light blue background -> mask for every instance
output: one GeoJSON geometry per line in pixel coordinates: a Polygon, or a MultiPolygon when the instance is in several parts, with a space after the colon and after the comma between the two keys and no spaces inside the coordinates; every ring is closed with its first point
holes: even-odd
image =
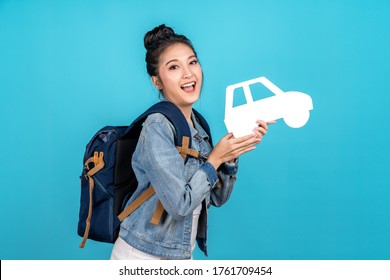
{"type": "MultiPolygon", "coordinates": [[[[108,259],[113,245],[88,241],[85,250],[78,249],[80,238],[76,233],[80,192],[79,179],[85,145],[96,130],[107,124],[118,125],[127,124],[147,107],[158,100],[145,69],[143,41],[144,32],[163,22],[191,38],[196,48],[204,70],[205,80],[201,99],[196,106],[209,120],[215,141],[224,135],[224,96],[225,86],[264,75],[284,90],[294,90],[311,94],[315,108],[307,125],[300,129],[289,128],[281,120],[271,128],[258,149],[240,159],[239,177],[232,197],[224,207],[211,209],[209,232],[209,259],[390,259],[390,178],[389,149],[390,89],[389,85],[390,61],[390,0],[264,1],[123,1],[59,1],[14,1],[0,0],[0,112],[1,132],[0,259],[108,259]]],[[[198,249],[194,258],[205,259],[198,249]]]]}

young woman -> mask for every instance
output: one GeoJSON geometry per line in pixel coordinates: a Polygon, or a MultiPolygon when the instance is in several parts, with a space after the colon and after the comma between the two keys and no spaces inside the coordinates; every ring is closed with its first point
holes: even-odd
{"type": "MultiPolygon", "coordinates": [[[[133,213],[122,222],[119,235],[112,252],[111,259],[191,259],[196,240],[200,249],[207,255],[207,214],[210,205],[221,206],[229,199],[235,182],[238,165],[237,159],[240,155],[253,150],[267,132],[268,127],[266,122],[258,121],[259,126],[255,127],[253,134],[238,138],[229,133],[222,138],[213,149],[209,141],[209,136],[198,122],[192,111],[192,106],[199,98],[202,86],[202,70],[191,42],[185,36],[176,34],[173,29],[163,24],[146,33],[144,40],[147,70],[155,87],[159,90],[165,100],[172,102],[180,109],[190,126],[192,138],[192,148],[200,152],[201,158],[189,158],[185,164],[174,143],[175,131],[173,125],[160,113],[150,115],[145,121],[136,150],[133,155],[132,164],[139,183],[136,193],[133,195],[134,199],[152,185],[156,193],[133,213]],[[158,225],[149,223],[159,200],[166,212],[158,225]]],[[[128,203],[132,202],[133,198],[128,203]]]]}

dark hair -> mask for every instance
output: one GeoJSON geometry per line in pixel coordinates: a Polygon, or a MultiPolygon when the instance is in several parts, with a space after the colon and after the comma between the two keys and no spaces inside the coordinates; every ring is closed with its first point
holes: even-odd
{"type": "Polygon", "coordinates": [[[197,55],[191,42],[188,38],[183,35],[177,34],[174,31],[171,27],[168,27],[164,24],[159,26],[146,33],[144,37],[144,46],[147,52],[145,58],[147,71],[150,76],[158,76],[158,68],[160,55],[165,51],[165,49],[174,44],[179,43],[185,44],[191,48],[196,56],[197,55]]]}

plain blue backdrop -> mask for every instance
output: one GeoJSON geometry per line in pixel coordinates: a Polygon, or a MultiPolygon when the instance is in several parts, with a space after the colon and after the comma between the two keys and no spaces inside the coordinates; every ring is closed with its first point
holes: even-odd
{"type": "MultiPolygon", "coordinates": [[[[127,124],[147,107],[157,101],[158,97],[145,70],[143,40],[144,33],[159,24],[165,23],[192,39],[201,61],[205,77],[202,95],[196,106],[210,122],[215,141],[227,133],[223,121],[226,86],[260,76],[265,76],[285,91],[294,90],[311,94],[315,108],[306,127],[291,129],[281,120],[270,128],[269,133],[255,151],[241,157],[237,184],[230,200],[223,208],[211,208],[209,231],[209,259],[390,259],[390,173],[389,150],[390,89],[388,81],[390,66],[390,0],[338,0],[316,1],[303,0],[215,1],[130,1],[120,0],[60,1],[0,0],[0,120],[1,124],[0,181],[0,259],[108,259],[113,245],[88,241],[85,249],[78,249],[80,238],[76,233],[80,192],[79,179],[85,146],[94,132],[106,124],[117,125],[127,124]]],[[[197,248],[195,259],[205,258],[197,248]]]]}

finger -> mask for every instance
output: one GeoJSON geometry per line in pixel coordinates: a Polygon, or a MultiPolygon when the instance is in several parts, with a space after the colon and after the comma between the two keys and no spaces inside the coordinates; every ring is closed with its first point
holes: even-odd
{"type": "Polygon", "coordinates": [[[236,151],[235,156],[236,158],[250,151],[252,151],[256,149],[256,146],[254,145],[250,145],[252,146],[245,147],[240,149],[236,151]]]}
{"type": "MultiPolygon", "coordinates": [[[[258,120],[257,123],[257,124],[262,126],[265,127],[267,125],[271,124],[275,124],[277,123],[276,120],[266,121],[268,122],[266,122],[262,120],[258,120]]],[[[268,127],[267,128],[268,130],[268,127]]]]}
{"type": "Polygon", "coordinates": [[[261,142],[261,138],[256,138],[254,142],[252,141],[254,140],[250,139],[245,142],[236,145],[225,155],[227,156],[226,160],[236,158],[245,153],[253,150],[257,147],[254,147],[261,142]],[[247,142],[250,141],[252,142],[247,142]]]}
{"type": "Polygon", "coordinates": [[[259,127],[262,127],[266,129],[267,131],[268,127],[267,122],[266,122],[262,120],[257,120],[257,123],[259,127]]]}
{"type": "Polygon", "coordinates": [[[268,128],[269,127],[263,127],[259,126],[255,128],[255,130],[256,132],[262,134],[260,135],[264,135],[267,134],[268,128]]]}
{"type": "Polygon", "coordinates": [[[263,131],[257,130],[255,130],[257,137],[261,139],[264,135],[262,132],[263,131]]]}
{"type": "Polygon", "coordinates": [[[239,150],[248,148],[249,147],[254,146],[260,143],[261,141],[261,137],[253,137],[245,141],[238,143],[234,144],[232,147],[232,151],[235,152],[239,151],[239,150]]]}
{"type": "Polygon", "coordinates": [[[234,137],[233,133],[230,132],[226,134],[223,138],[223,139],[227,140],[233,138],[234,138],[234,137]]]}
{"type": "Polygon", "coordinates": [[[267,133],[267,129],[266,129],[262,127],[257,127],[253,130],[259,135],[261,135],[258,137],[261,137],[267,133]]]}
{"type": "Polygon", "coordinates": [[[233,144],[239,144],[252,139],[256,137],[256,135],[257,134],[253,133],[251,134],[250,134],[236,138],[235,137],[232,141],[233,144]]]}

